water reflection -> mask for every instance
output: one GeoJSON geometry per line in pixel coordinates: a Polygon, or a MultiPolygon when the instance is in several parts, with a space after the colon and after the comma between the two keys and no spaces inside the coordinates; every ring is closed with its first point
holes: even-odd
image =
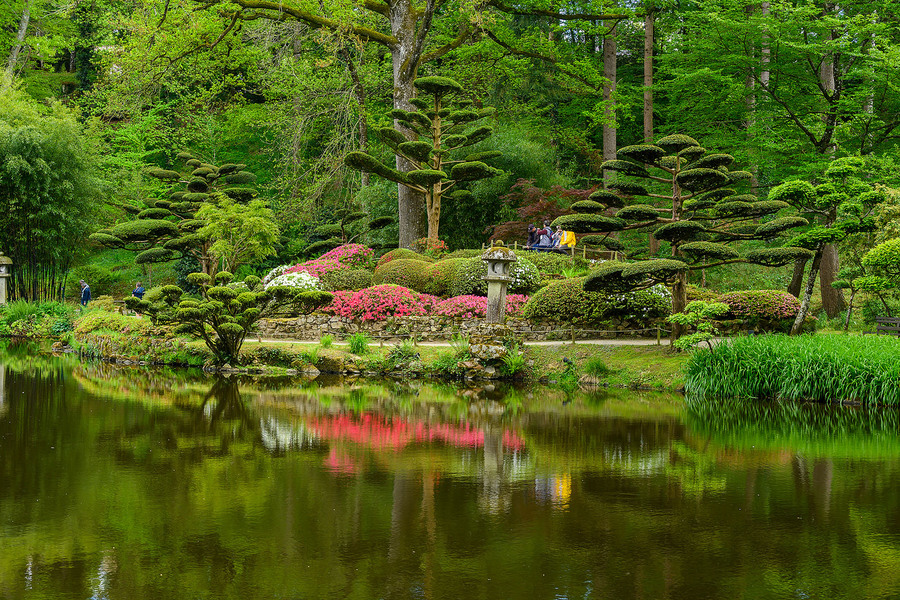
{"type": "Polygon", "coordinates": [[[0,598],[570,598],[895,597],[900,592],[900,478],[894,416],[830,408],[686,403],[676,398],[598,392],[591,395],[549,389],[461,388],[426,383],[352,382],[259,382],[150,370],[21,358],[6,362],[0,434],[0,598]]]}

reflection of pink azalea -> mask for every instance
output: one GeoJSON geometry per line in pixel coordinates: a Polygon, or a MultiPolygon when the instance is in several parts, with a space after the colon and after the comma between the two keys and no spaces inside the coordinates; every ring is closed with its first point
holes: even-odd
{"type": "Polygon", "coordinates": [[[353,459],[350,454],[345,451],[341,451],[336,448],[331,448],[329,455],[325,459],[324,464],[330,471],[341,474],[354,474],[359,472],[359,468],[357,464],[353,459]]]}
{"type": "MultiPolygon", "coordinates": [[[[318,418],[311,418],[306,426],[320,438],[331,441],[347,441],[378,450],[393,450],[398,451],[413,443],[442,443],[457,447],[470,448],[479,448],[484,446],[484,432],[466,423],[461,426],[446,424],[429,425],[423,422],[409,422],[398,419],[388,421],[382,416],[370,413],[366,413],[358,418],[348,414],[318,418]]],[[[503,445],[509,449],[518,450],[524,448],[524,443],[515,432],[504,431],[502,438],[503,445]]]]}

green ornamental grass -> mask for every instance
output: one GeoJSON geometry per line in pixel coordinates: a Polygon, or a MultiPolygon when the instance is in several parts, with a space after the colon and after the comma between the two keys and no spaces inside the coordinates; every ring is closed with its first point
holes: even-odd
{"type": "Polygon", "coordinates": [[[827,402],[856,402],[866,405],[900,405],[900,341],[892,337],[823,335],[791,337],[780,334],[754,337],[740,337],[718,345],[711,350],[694,352],[686,366],[685,390],[689,397],[708,398],[736,398],[800,400],[827,402]]]}

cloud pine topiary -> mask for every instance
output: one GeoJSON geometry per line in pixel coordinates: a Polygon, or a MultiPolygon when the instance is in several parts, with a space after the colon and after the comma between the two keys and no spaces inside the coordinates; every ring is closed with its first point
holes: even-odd
{"type": "MultiPolygon", "coordinates": [[[[799,257],[812,256],[805,248],[766,248],[742,255],[728,244],[740,241],[770,239],[791,228],[806,224],[806,220],[799,217],[784,217],[776,226],[771,219],[791,205],[778,201],[760,201],[753,195],[739,192],[738,188],[750,180],[750,172],[729,169],[734,160],[729,154],[709,152],[690,136],[676,134],[664,137],[653,143],[622,147],[615,158],[602,164],[603,170],[617,172],[617,180],[572,207],[578,213],[557,218],[553,223],[578,233],[591,234],[582,238],[589,243],[624,252],[631,262],[610,262],[593,271],[584,282],[584,290],[617,293],[648,288],[658,283],[672,285],[672,313],[682,312],[687,303],[687,274],[692,271],[738,262],[749,262],[769,266],[791,264],[799,257]],[[614,233],[628,230],[646,231],[671,245],[671,258],[647,258],[628,250],[614,233]]],[[[681,325],[675,324],[675,337],[680,333],[681,325]]]]}
{"type": "Polygon", "coordinates": [[[447,197],[463,202],[472,195],[463,187],[470,182],[498,176],[502,172],[488,165],[489,161],[501,155],[498,151],[471,153],[471,147],[492,135],[492,128],[477,123],[495,113],[493,108],[475,109],[468,100],[457,99],[463,91],[462,86],[451,78],[432,76],[415,79],[414,85],[419,96],[411,101],[418,110],[410,111],[395,109],[389,114],[411,138],[396,129],[389,127],[378,130],[380,137],[393,153],[411,163],[415,169],[404,173],[385,164],[371,155],[363,152],[350,152],[344,162],[353,169],[375,174],[423,194],[425,198],[428,224],[428,239],[437,243],[442,202],[447,197]]]}

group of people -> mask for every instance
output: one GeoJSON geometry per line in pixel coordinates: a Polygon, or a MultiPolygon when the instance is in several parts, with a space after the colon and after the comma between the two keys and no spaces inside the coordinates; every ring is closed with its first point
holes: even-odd
{"type": "Polygon", "coordinates": [[[576,246],[576,238],[574,232],[563,230],[561,226],[557,226],[554,232],[549,220],[545,220],[541,228],[536,227],[533,223],[528,226],[528,239],[526,245],[526,249],[530,250],[551,252],[566,253],[576,246]]]}
{"type": "MultiPolygon", "coordinates": [[[[81,290],[80,303],[82,307],[86,307],[92,298],[91,291],[89,286],[83,278],[79,282],[81,290]]],[[[137,282],[131,295],[141,300],[145,293],[145,289],[140,282],[137,282]]]]}

